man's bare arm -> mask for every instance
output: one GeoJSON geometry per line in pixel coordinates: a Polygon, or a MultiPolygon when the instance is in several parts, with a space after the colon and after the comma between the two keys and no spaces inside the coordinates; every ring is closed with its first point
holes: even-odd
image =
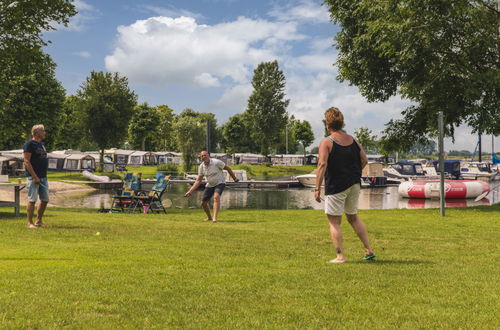
{"type": "Polygon", "coordinates": [[[235,175],[231,168],[226,165],[225,165],[223,169],[227,171],[231,176],[233,178],[234,182],[238,182],[239,180],[235,175]]]}
{"type": "Polygon", "coordinates": [[[35,183],[39,184],[40,182],[40,180],[36,174],[32,166],[30,161],[31,157],[31,153],[27,152],[24,152],[23,155],[23,161],[25,168],[31,175],[35,183]]]}
{"type": "Polygon", "coordinates": [[[189,197],[192,193],[194,191],[201,185],[203,179],[203,175],[199,175],[194,184],[193,185],[184,196],[185,197],[189,197]]]}

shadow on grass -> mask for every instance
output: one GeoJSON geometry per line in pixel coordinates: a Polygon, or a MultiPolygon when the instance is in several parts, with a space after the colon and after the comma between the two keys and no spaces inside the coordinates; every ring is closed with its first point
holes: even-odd
{"type": "Polygon", "coordinates": [[[52,229],[88,229],[88,227],[81,226],[77,225],[60,225],[56,224],[52,225],[53,224],[49,224],[45,226],[45,228],[52,229]]]}
{"type": "Polygon", "coordinates": [[[263,222],[265,221],[259,220],[227,220],[223,219],[225,220],[218,220],[218,222],[223,223],[252,223],[263,222]]]}
{"type": "Polygon", "coordinates": [[[349,263],[361,264],[378,265],[386,265],[390,264],[401,265],[411,265],[430,264],[436,264],[433,262],[428,261],[408,260],[373,260],[369,261],[363,260],[359,260],[361,261],[349,261],[349,263]]]}

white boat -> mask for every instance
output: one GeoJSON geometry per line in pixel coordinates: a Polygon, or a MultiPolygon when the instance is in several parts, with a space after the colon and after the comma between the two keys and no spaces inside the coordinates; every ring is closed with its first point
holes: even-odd
{"type": "Polygon", "coordinates": [[[392,164],[388,167],[383,169],[384,175],[389,179],[402,182],[410,180],[427,180],[440,179],[435,170],[434,171],[430,166],[425,168],[425,170],[421,163],[409,161],[399,161],[398,163],[392,164]]]}
{"type": "Polygon", "coordinates": [[[485,181],[487,182],[500,179],[500,172],[492,170],[491,163],[475,162],[463,162],[460,169],[461,175],[464,179],[479,180],[485,181]]]}
{"type": "Polygon", "coordinates": [[[307,187],[314,188],[316,184],[316,174],[312,173],[308,174],[300,175],[296,176],[297,180],[304,186],[307,187]]]}

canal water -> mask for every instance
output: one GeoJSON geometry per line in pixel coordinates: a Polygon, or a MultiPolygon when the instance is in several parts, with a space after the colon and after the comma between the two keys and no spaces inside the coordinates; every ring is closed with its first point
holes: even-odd
{"type": "MultiPolygon", "coordinates": [[[[237,209],[241,208],[262,209],[323,209],[323,203],[319,203],[314,200],[312,189],[308,188],[278,189],[254,189],[226,187],[221,199],[223,209],[237,209]]],[[[362,189],[360,194],[359,209],[432,208],[439,208],[439,199],[407,199],[399,196],[397,187],[388,187],[386,188],[362,189]]],[[[94,191],[96,192],[55,194],[51,196],[51,204],[56,206],[71,207],[111,208],[113,192],[109,191],[94,191]]],[[[174,184],[169,187],[164,197],[164,204],[168,207],[183,209],[200,207],[203,190],[197,190],[189,199],[182,196],[190,187],[186,184],[174,184]]],[[[489,205],[500,202],[500,187],[497,186],[487,197],[476,203],[473,199],[451,200],[446,201],[447,207],[463,207],[483,205],[489,205]]],[[[500,184],[497,180],[494,185],[500,184]]]]}

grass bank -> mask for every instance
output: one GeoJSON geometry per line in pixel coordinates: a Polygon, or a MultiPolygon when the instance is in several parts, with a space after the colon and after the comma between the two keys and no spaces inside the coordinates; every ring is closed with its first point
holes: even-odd
{"type": "Polygon", "coordinates": [[[333,253],[322,211],[304,210],[271,211],[249,210],[227,210],[222,212],[220,222],[216,224],[201,222],[201,210],[173,210],[167,215],[98,214],[88,210],[49,209],[46,219],[47,227],[34,230],[26,230],[24,220],[15,219],[4,208],[0,210],[0,320],[3,328],[220,328],[495,328],[499,304],[498,254],[500,205],[466,209],[449,209],[446,219],[440,219],[438,210],[373,210],[360,212],[367,225],[379,259],[374,262],[363,262],[360,244],[344,222],[346,256],[349,262],[341,265],[327,264],[333,253]]]}

